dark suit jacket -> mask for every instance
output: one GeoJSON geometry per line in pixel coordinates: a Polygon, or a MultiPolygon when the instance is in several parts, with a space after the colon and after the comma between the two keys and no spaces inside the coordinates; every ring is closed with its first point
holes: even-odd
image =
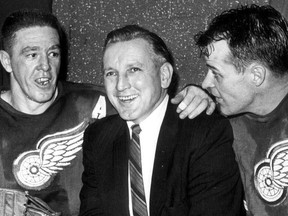
{"type": "MultiPolygon", "coordinates": [[[[150,216],[164,216],[200,215],[226,216],[242,215],[243,192],[239,173],[232,147],[233,136],[231,127],[228,120],[216,114],[209,116],[203,114],[192,120],[188,119],[180,120],[176,111],[176,106],[169,103],[160,131],[157,145],[152,178],[150,200],[150,216]]],[[[129,133],[127,125],[117,114],[103,119],[89,126],[84,134],[83,153],[84,171],[82,177],[83,185],[80,195],[81,202],[80,215],[129,216],[128,199],[128,153],[129,133]]]]}

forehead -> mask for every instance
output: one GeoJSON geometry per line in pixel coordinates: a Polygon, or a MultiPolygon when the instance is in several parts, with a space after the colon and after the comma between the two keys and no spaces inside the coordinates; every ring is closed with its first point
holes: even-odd
{"type": "Polygon", "coordinates": [[[135,60],[142,61],[152,60],[155,54],[153,51],[151,46],[146,40],[138,38],[139,39],[134,39],[129,41],[119,42],[114,43],[109,45],[106,49],[104,53],[104,64],[113,61],[121,62],[126,61],[131,61],[135,60]]]}
{"type": "Polygon", "coordinates": [[[219,40],[221,41],[216,41],[211,43],[207,48],[208,54],[205,58],[208,63],[210,61],[215,62],[220,62],[231,63],[230,59],[231,55],[230,49],[226,40],[219,40]]]}
{"type": "Polygon", "coordinates": [[[55,45],[55,44],[59,45],[59,37],[58,32],[54,28],[47,26],[34,26],[36,27],[31,27],[25,28],[18,30],[15,34],[14,43],[14,47],[17,46],[25,46],[44,45],[55,45]]]}

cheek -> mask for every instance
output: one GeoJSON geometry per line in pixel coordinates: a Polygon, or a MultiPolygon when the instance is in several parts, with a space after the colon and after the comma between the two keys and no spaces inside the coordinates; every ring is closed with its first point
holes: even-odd
{"type": "Polygon", "coordinates": [[[223,94],[224,100],[233,104],[236,106],[241,105],[243,102],[244,104],[246,100],[248,100],[247,94],[243,88],[236,88],[231,87],[230,89],[228,88],[224,90],[223,94]]]}
{"type": "Polygon", "coordinates": [[[104,80],[104,84],[106,93],[109,99],[112,103],[117,100],[116,99],[114,96],[113,97],[115,90],[116,92],[115,86],[115,82],[113,80],[105,79],[104,80]]]}
{"type": "Polygon", "coordinates": [[[29,72],[26,68],[22,66],[23,67],[18,67],[18,65],[15,66],[11,69],[13,69],[13,73],[12,71],[14,77],[15,77],[18,82],[22,82],[21,81],[23,82],[26,78],[28,76],[29,72]]]}
{"type": "Polygon", "coordinates": [[[110,91],[112,90],[110,89],[114,89],[112,88],[116,85],[114,85],[114,81],[110,79],[105,79],[104,77],[104,85],[107,92],[110,91]]]}
{"type": "Polygon", "coordinates": [[[160,76],[150,76],[152,77],[147,77],[141,81],[139,83],[139,87],[141,84],[141,86],[149,91],[153,91],[157,92],[158,90],[162,88],[161,85],[161,81],[160,76]]]}
{"type": "Polygon", "coordinates": [[[32,64],[28,64],[25,62],[18,62],[20,63],[12,64],[12,68],[14,75],[18,77],[19,78],[23,79],[28,78],[33,76],[35,70],[35,66],[32,64]]]}
{"type": "Polygon", "coordinates": [[[26,64],[23,64],[21,61],[17,62],[13,61],[12,63],[11,61],[11,67],[14,74],[19,74],[20,72],[21,71],[27,70],[24,68],[26,68],[26,64]]]}
{"type": "Polygon", "coordinates": [[[54,61],[53,61],[51,65],[53,65],[51,66],[55,68],[58,73],[61,65],[61,64],[60,60],[56,60],[54,61]]]}
{"type": "Polygon", "coordinates": [[[218,88],[217,86],[218,91],[222,93],[224,95],[234,95],[235,93],[236,91],[237,93],[237,84],[233,84],[225,82],[226,83],[222,83],[218,84],[218,88]]]}

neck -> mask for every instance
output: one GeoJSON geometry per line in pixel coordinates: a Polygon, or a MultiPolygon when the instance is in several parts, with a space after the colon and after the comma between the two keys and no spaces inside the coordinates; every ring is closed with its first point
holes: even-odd
{"type": "Polygon", "coordinates": [[[36,115],[44,113],[51,105],[55,100],[58,94],[58,89],[56,89],[55,93],[51,99],[51,100],[48,101],[43,103],[39,103],[32,100],[28,97],[24,98],[18,97],[18,94],[10,90],[3,93],[1,93],[1,98],[15,109],[20,112],[32,115],[36,115]]]}
{"type": "Polygon", "coordinates": [[[252,113],[259,115],[266,115],[272,112],[281,102],[288,93],[288,76],[284,78],[281,78],[280,82],[279,79],[277,82],[273,82],[263,91],[261,93],[257,93],[257,96],[256,101],[257,106],[254,106],[252,113]]]}

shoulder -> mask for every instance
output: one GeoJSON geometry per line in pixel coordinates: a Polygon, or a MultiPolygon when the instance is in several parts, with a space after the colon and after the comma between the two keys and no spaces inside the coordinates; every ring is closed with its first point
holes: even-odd
{"type": "Polygon", "coordinates": [[[196,150],[203,153],[211,151],[215,151],[216,148],[223,148],[232,149],[233,137],[233,133],[232,128],[228,119],[220,114],[216,113],[211,115],[207,115],[204,113],[193,119],[185,119],[181,121],[178,128],[179,132],[179,137],[185,137],[185,139],[179,139],[191,150],[196,150]]]}
{"type": "Polygon", "coordinates": [[[63,93],[80,92],[86,91],[87,92],[92,92],[100,94],[105,95],[105,93],[104,86],[97,85],[85,83],[76,83],[64,81],[60,81],[62,82],[59,82],[59,87],[62,88],[63,93]]]}
{"type": "MultiPolygon", "coordinates": [[[[65,101],[68,103],[78,104],[79,106],[83,106],[83,110],[86,106],[91,107],[91,108],[93,112],[92,114],[92,118],[102,118],[106,116],[107,115],[115,114],[116,113],[113,107],[109,101],[105,93],[104,92],[104,88],[101,86],[94,85],[90,84],[79,83],[65,82],[59,82],[58,87],[59,85],[59,95],[57,100],[60,100],[65,101]]],[[[79,107],[79,110],[81,110],[81,107],[79,107]]]]}
{"type": "Polygon", "coordinates": [[[177,105],[172,104],[169,102],[163,123],[166,125],[169,125],[175,129],[178,127],[178,130],[182,130],[186,131],[186,130],[190,132],[193,131],[201,132],[201,134],[207,131],[207,132],[211,130],[218,130],[218,131],[222,128],[224,128],[232,133],[232,128],[230,123],[228,119],[216,111],[211,115],[208,115],[204,112],[192,119],[189,119],[187,116],[185,119],[181,119],[180,120],[179,115],[176,111],[177,107],[177,105]]]}
{"type": "Polygon", "coordinates": [[[228,139],[233,140],[233,132],[232,127],[228,118],[224,116],[217,112],[216,112],[211,115],[207,115],[204,113],[200,116],[199,117],[200,123],[201,121],[202,128],[206,128],[207,133],[208,133],[213,137],[215,136],[216,139],[220,137],[225,137],[228,139]]]}
{"type": "Polygon", "coordinates": [[[203,112],[200,115],[193,119],[188,119],[188,118],[184,120],[184,124],[185,124],[196,129],[197,128],[201,130],[202,131],[216,130],[220,130],[223,128],[232,132],[232,128],[228,118],[223,116],[219,112],[215,111],[213,114],[209,115],[203,112]]]}
{"type": "Polygon", "coordinates": [[[86,129],[84,133],[84,137],[83,148],[84,149],[90,148],[86,146],[94,145],[94,148],[109,148],[108,146],[113,143],[116,139],[124,134],[128,131],[127,125],[125,121],[121,119],[119,115],[112,115],[101,119],[96,120],[95,122],[89,125],[86,129]]]}
{"type": "Polygon", "coordinates": [[[68,100],[76,101],[79,103],[83,102],[84,103],[87,101],[92,102],[93,104],[97,102],[99,98],[104,98],[106,102],[107,101],[105,93],[102,92],[98,86],[93,86],[95,85],[81,83],[63,82],[59,82],[58,84],[59,94],[59,98],[68,100]]]}
{"type": "Polygon", "coordinates": [[[121,119],[121,117],[117,114],[109,116],[108,116],[101,119],[98,119],[94,122],[88,126],[85,132],[86,136],[88,134],[92,134],[96,136],[101,136],[105,134],[110,134],[110,135],[114,134],[119,130],[124,128],[127,126],[125,121],[121,119]]]}

